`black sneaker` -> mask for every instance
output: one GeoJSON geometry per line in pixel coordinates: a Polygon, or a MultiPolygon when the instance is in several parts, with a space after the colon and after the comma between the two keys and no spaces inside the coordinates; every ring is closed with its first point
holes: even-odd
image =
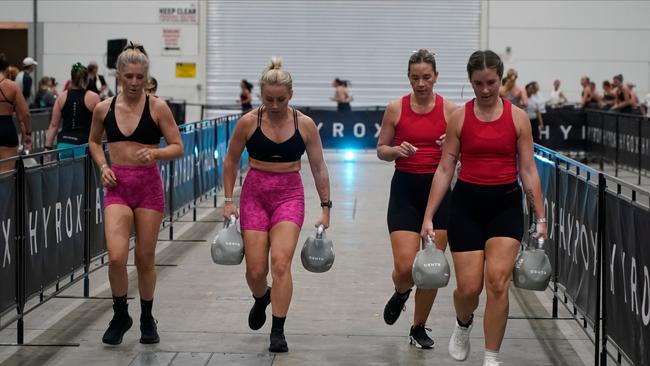
{"type": "Polygon", "coordinates": [[[110,322],[108,328],[105,332],[102,339],[103,343],[111,345],[117,345],[121,344],[123,339],[123,335],[131,328],[133,322],[131,317],[127,314],[118,315],[116,312],[110,322]]]}
{"type": "Polygon", "coordinates": [[[152,317],[140,318],[140,326],[141,334],[140,343],[145,344],[156,344],[160,342],[160,339],[157,330],[157,321],[152,317]]]}
{"type": "Polygon", "coordinates": [[[429,349],[433,348],[434,343],[433,339],[428,336],[427,331],[431,331],[431,329],[427,328],[423,325],[415,325],[410,328],[410,344],[414,345],[416,348],[425,349],[429,349]]]}
{"type": "Polygon", "coordinates": [[[255,301],[249,313],[248,321],[249,327],[253,330],[257,330],[261,328],[264,324],[266,319],[266,308],[271,301],[270,292],[272,288],[269,287],[263,297],[259,298],[254,297],[255,301]]]}
{"type": "Polygon", "coordinates": [[[272,332],[270,335],[270,342],[269,351],[272,352],[277,353],[281,353],[288,352],[288,348],[284,333],[276,333],[272,332]]]}
{"type": "Polygon", "coordinates": [[[385,306],[384,311],[384,319],[387,325],[391,325],[395,323],[400,316],[401,312],[405,310],[405,302],[407,301],[411,291],[409,288],[405,293],[401,294],[396,291],[389,300],[385,306]]]}

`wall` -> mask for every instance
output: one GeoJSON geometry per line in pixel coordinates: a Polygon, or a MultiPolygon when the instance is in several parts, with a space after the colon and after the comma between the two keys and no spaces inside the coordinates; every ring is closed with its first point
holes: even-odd
{"type": "Polygon", "coordinates": [[[557,78],[562,81],[562,88],[570,100],[577,101],[580,97],[579,78],[585,74],[595,82],[600,93],[602,81],[620,73],[624,76],[626,82],[637,84],[637,93],[641,99],[649,92],[650,66],[650,49],[647,45],[650,38],[650,1],[519,1],[485,0],[487,4],[487,46],[503,56],[508,45],[513,49],[505,67],[515,67],[519,74],[518,83],[522,86],[533,79],[540,83],[542,95],[547,96],[552,89],[552,81],[557,78]]]}
{"type": "MultiPolygon", "coordinates": [[[[39,0],[38,5],[38,43],[36,58],[39,63],[39,76],[46,75],[56,77],[60,89],[69,77],[71,64],[79,61],[85,64],[94,59],[99,65],[99,73],[105,75],[111,89],[115,89],[114,72],[106,69],[106,51],[108,39],[124,38],[141,42],[145,47],[151,60],[150,74],[158,80],[159,85],[158,94],[162,96],[172,96],[190,101],[198,101],[204,98],[197,86],[203,79],[203,64],[200,57],[201,19],[201,7],[206,2],[195,0],[163,1],[47,1],[39,0]],[[167,22],[161,21],[160,8],[185,9],[196,9],[197,13],[184,19],[169,17],[167,22]],[[176,62],[197,63],[197,74],[195,78],[177,78],[175,72],[176,62]],[[166,51],[162,29],[170,29],[181,32],[178,44],[179,50],[166,51]]],[[[7,4],[3,1],[3,10],[0,21],[18,21],[31,22],[33,17],[32,8],[32,1],[14,1],[7,4]]]]}

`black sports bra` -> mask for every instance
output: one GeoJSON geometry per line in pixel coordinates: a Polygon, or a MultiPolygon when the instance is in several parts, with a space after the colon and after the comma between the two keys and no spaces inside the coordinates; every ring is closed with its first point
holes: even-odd
{"type": "Polygon", "coordinates": [[[295,132],[290,138],[283,142],[277,143],[268,138],[263,132],[261,128],[263,107],[258,108],[258,116],[257,127],[253,134],[247,142],[246,147],[250,157],[257,160],[267,162],[290,162],[299,161],[305,151],[306,147],[298,128],[298,120],[297,111],[293,109],[295,132]]]}
{"type": "Polygon", "coordinates": [[[129,136],[125,136],[118,127],[115,115],[115,104],[117,96],[114,97],[110,105],[109,110],[104,119],[104,125],[108,142],[127,141],[131,141],[145,144],[154,145],[159,144],[162,134],[158,125],[153,120],[150,113],[149,101],[149,97],[147,94],[145,101],[145,106],[143,112],[136,128],[129,136]]]}
{"type": "MultiPolygon", "coordinates": [[[[9,104],[13,106],[14,105],[14,101],[9,100],[4,93],[0,87],[0,94],[2,95],[3,99],[4,100],[0,100],[0,102],[8,103],[9,104]]],[[[7,79],[5,78],[6,79],[2,79],[0,82],[1,83],[7,79]]]]}

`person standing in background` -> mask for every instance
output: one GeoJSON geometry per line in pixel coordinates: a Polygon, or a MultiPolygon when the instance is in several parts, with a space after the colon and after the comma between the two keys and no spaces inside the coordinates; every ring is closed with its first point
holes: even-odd
{"type": "Polygon", "coordinates": [[[349,92],[348,85],[349,87],[349,81],[337,78],[332,81],[332,85],[335,89],[335,96],[331,99],[337,102],[337,110],[340,112],[344,112],[351,111],[351,107],[350,103],[353,99],[349,92]]]}
{"type": "Polygon", "coordinates": [[[33,79],[31,75],[35,68],[38,64],[34,59],[30,57],[26,57],[23,61],[22,69],[16,77],[16,83],[20,88],[22,92],[24,98],[28,105],[30,105],[32,101],[33,91],[33,79]]]}
{"type": "Polygon", "coordinates": [[[98,74],[98,64],[94,61],[89,62],[87,69],[88,71],[88,83],[87,90],[94,92],[98,94],[101,100],[104,100],[115,95],[109,88],[103,75],[98,74]]]}
{"type": "Polygon", "coordinates": [[[241,91],[239,100],[238,102],[241,106],[242,114],[249,112],[252,108],[252,94],[253,84],[249,82],[245,79],[241,79],[240,86],[241,91]]]}
{"type": "Polygon", "coordinates": [[[539,94],[539,84],[535,81],[533,81],[527,84],[525,89],[528,97],[528,104],[525,109],[530,120],[533,138],[534,143],[540,143],[540,132],[544,127],[543,114],[546,113],[545,104],[542,98],[539,94]]]}
{"type": "Polygon", "coordinates": [[[509,101],[514,105],[522,109],[525,109],[528,103],[527,96],[524,90],[515,83],[518,77],[516,70],[512,69],[508,69],[503,85],[500,89],[500,96],[505,99],[509,101]]]}

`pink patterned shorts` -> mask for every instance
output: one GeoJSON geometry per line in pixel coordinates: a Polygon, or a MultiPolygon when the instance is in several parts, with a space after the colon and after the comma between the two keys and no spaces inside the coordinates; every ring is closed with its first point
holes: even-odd
{"type": "Polygon", "coordinates": [[[132,209],[141,208],[154,210],[163,213],[165,204],[163,187],[159,169],[156,164],[142,167],[121,166],[113,164],[111,168],[115,175],[117,180],[117,185],[113,187],[106,187],[104,193],[104,203],[105,207],[114,204],[126,205],[132,209]]]}
{"type": "Polygon", "coordinates": [[[301,229],[304,219],[304,190],[299,172],[281,173],[267,172],[251,168],[246,177],[241,191],[240,206],[240,225],[242,230],[268,231],[279,222],[286,221],[293,222],[301,229]]]}

